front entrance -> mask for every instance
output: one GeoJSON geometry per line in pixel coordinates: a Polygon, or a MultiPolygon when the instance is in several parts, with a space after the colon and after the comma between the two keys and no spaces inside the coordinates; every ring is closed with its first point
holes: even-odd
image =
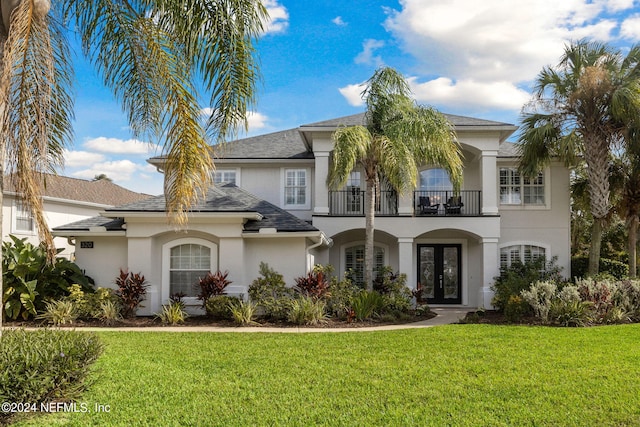
{"type": "Polygon", "coordinates": [[[423,296],[428,304],[461,304],[462,300],[461,283],[461,245],[457,244],[425,244],[423,245],[418,245],[418,282],[423,290],[423,296]]]}

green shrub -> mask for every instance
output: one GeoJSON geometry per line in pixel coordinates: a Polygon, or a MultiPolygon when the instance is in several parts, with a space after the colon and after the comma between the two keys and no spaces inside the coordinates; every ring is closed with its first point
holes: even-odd
{"type": "Polygon", "coordinates": [[[256,278],[249,287],[248,292],[250,298],[252,302],[262,309],[265,317],[276,320],[286,320],[290,309],[293,293],[292,289],[287,288],[282,275],[271,269],[267,263],[261,262],[259,270],[261,276],[256,278]]]}
{"type": "Polygon", "coordinates": [[[200,292],[197,298],[202,301],[202,307],[206,309],[206,304],[210,297],[224,294],[226,287],[233,282],[227,279],[229,273],[228,271],[222,272],[218,270],[214,273],[208,272],[206,276],[202,278],[200,278],[198,283],[200,288],[200,292]]]}
{"type": "Polygon", "coordinates": [[[315,325],[326,322],[327,316],[325,309],[326,304],[323,300],[317,299],[307,295],[302,295],[300,298],[293,300],[289,313],[288,320],[293,323],[299,325],[315,325]]]}
{"type": "Polygon", "coordinates": [[[592,322],[593,305],[589,301],[564,300],[560,298],[557,298],[552,301],[549,312],[549,318],[552,323],[567,327],[577,327],[586,326],[592,322]]]}
{"type": "Polygon", "coordinates": [[[616,291],[613,296],[614,304],[616,307],[620,307],[627,315],[631,321],[640,321],[640,282],[638,281],[624,280],[618,284],[616,291]]]}
{"type": "Polygon", "coordinates": [[[504,313],[505,319],[509,322],[516,323],[522,320],[525,315],[530,312],[531,308],[529,304],[519,295],[511,295],[504,308],[504,313]]]}
{"type": "Polygon", "coordinates": [[[167,305],[163,305],[161,312],[156,315],[165,325],[175,325],[184,323],[188,315],[184,308],[184,304],[179,302],[172,302],[167,305]]]}
{"type": "MultiPolygon", "coordinates": [[[[89,373],[89,368],[102,352],[103,348],[96,335],[72,331],[41,329],[36,331],[14,330],[6,330],[0,338],[0,402],[26,402],[35,404],[39,407],[40,403],[56,400],[64,400],[77,399],[86,386],[86,379],[89,373]]],[[[11,414],[0,412],[0,424],[8,419],[11,414]]]]}
{"type": "Polygon", "coordinates": [[[2,297],[3,306],[7,317],[13,319],[21,318],[28,319],[45,309],[45,301],[59,299],[67,295],[69,286],[76,283],[85,290],[91,290],[91,279],[84,275],[78,266],[65,258],[58,258],[52,263],[48,263],[45,249],[26,242],[26,238],[20,240],[14,236],[9,236],[11,240],[2,243],[2,276],[4,293],[2,297]]]}
{"type": "Polygon", "coordinates": [[[218,320],[231,320],[233,319],[231,307],[233,305],[237,305],[239,302],[239,298],[226,295],[217,295],[209,298],[206,303],[205,307],[207,315],[213,319],[218,320]]]}
{"type": "Polygon", "coordinates": [[[353,298],[362,290],[348,279],[339,280],[335,277],[333,277],[330,282],[328,291],[325,297],[327,305],[326,308],[328,315],[343,319],[348,317],[351,310],[352,302],[353,298]]]}
{"type": "Polygon", "coordinates": [[[413,296],[411,291],[406,285],[407,278],[405,274],[393,273],[391,267],[386,266],[378,269],[376,277],[373,284],[373,289],[381,294],[383,298],[383,305],[380,310],[385,313],[408,313],[412,307],[412,300],[413,296]]]}
{"type": "Polygon", "coordinates": [[[51,301],[45,302],[45,310],[35,318],[38,319],[42,319],[55,326],[59,326],[73,323],[78,317],[78,312],[75,304],[73,301],[65,299],[51,301]]]}
{"type": "Polygon", "coordinates": [[[356,319],[360,321],[369,319],[380,312],[384,305],[384,301],[382,297],[378,292],[362,290],[352,299],[352,307],[356,319]]]}
{"type": "MultiPolygon", "coordinates": [[[[628,277],[628,264],[616,260],[604,258],[600,258],[599,265],[599,273],[607,273],[619,280],[628,277]]],[[[571,260],[571,277],[576,278],[584,278],[587,276],[588,266],[588,257],[584,256],[574,257],[571,260]]]]}
{"type": "Polygon", "coordinates": [[[147,282],[144,276],[139,273],[135,274],[133,272],[129,273],[126,269],[124,272],[121,268],[120,272],[115,282],[118,287],[116,294],[120,297],[122,305],[122,313],[123,317],[130,317],[134,316],[137,309],[142,301],[144,300],[148,286],[147,282]]]}
{"type": "Polygon", "coordinates": [[[107,325],[112,325],[123,319],[121,313],[122,310],[120,305],[112,300],[107,299],[101,301],[98,309],[93,312],[93,317],[99,320],[107,325]]]}
{"type": "Polygon", "coordinates": [[[535,315],[541,319],[545,323],[549,323],[549,312],[551,308],[551,304],[556,294],[557,288],[556,283],[550,282],[538,281],[530,286],[529,290],[523,290],[521,293],[522,298],[533,308],[535,315]]]}
{"type": "Polygon", "coordinates": [[[513,295],[520,296],[522,291],[529,289],[532,284],[539,281],[554,282],[559,283],[561,279],[560,273],[562,268],[556,265],[557,257],[553,257],[550,262],[546,262],[544,257],[539,257],[524,263],[515,260],[509,267],[501,268],[500,276],[494,278],[495,282],[492,288],[494,295],[492,303],[499,311],[503,311],[509,299],[513,295]]]}
{"type": "Polygon", "coordinates": [[[241,300],[237,303],[230,303],[229,306],[231,310],[233,320],[237,323],[241,325],[253,325],[258,323],[255,321],[257,306],[254,302],[241,300]]]}

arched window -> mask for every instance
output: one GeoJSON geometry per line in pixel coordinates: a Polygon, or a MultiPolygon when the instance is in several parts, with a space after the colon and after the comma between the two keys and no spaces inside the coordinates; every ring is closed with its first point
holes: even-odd
{"type": "Polygon", "coordinates": [[[446,170],[439,168],[435,168],[433,169],[427,169],[420,172],[420,191],[453,191],[453,186],[446,170]]]}
{"type": "Polygon", "coordinates": [[[198,284],[199,279],[205,276],[208,272],[217,270],[217,246],[213,243],[199,239],[180,239],[180,240],[168,243],[163,246],[163,250],[165,263],[165,276],[163,282],[165,288],[163,295],[164,301],[174,294],[182,294],[188,298],[196,298],[200,291],[198,284]]]}
{"type": "Polygon", "coordinates": [[[518,244],[514,245],[511,245],[500,248],[500,267],[505,268],[510,267],[513,262],[518,261],[522,263],[526,263],[541,257],[546,257],[547,253],[547,249],[544,247],[528,244],[518,244]]]}
{"type": "MultiPolygon", "coordinates": [[[[353,283],[362,286],[364,283],[364,266],[365,250],[364,245],[356,245],[345,248],[344,255],[345,253],[345,270],[353,283]]],[[[374,277],[377,270],[385,265],[385,253],[384,248],[375,245],[374,250],[374,277]]]]}

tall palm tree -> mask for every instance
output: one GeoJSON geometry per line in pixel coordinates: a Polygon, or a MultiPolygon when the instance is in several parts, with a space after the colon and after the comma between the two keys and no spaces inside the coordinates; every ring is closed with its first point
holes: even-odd
{"type": "Polygon", "coordinates": [[[367,83],[362,95],[367,107],[364,126],[341,127],[333,134],[334,148],[327,182],[330,188],[337,189],[345,185],[352,170],[358,165],[364,169],[366,184],[365,213],[365,247],[364,280],[368,289],[372,289],[373,279],[375,196],[379,189],[382,178],[399,193],[414,189],[418,179],[418,168],[425,164],[437,165],[448,171],[455,189],[459,190],[462,180],[462,167],[461,152],[451,125],[443,115],[432,108],[417,105],[410,96],[410,89],[404,77],[392,68],[384,67],[377,70],[367,83]]]}
{"type": "Polygon", "coordinates": [[[608,175],[612,147],[623,142],[625,129],[640,113],[640,46],[633,46],[625,58],[618,50],[598,42],[580,41],[566,47],[559,63],[555,68],[545,66],[536,79],[534,96],[528,110],[523,114],[520,140],[522,152],[520,168],[525,175],[533,175],[543,168],[554,157],[564,160],[566,164],[575,166],[580,161],[585,161],[593,223],[588,272],[595,275],[598,271],[599,260],[604,222],[611,208],[609,197],[610,190],[608,175]]]}
{"type": "Polygon", "coordinates": [[[267,18],[266,10],[259,0],[123,0],[0,0],[0,164],[7,169],[0,172],[15,177],[17,189],[32,212],[41,238],[53,257],[53,242],[42,211],[41,192],[42,172],[51,172],[63,162],[62,154],[72,135],[73,105],[71,91],[73,73],[66,34],[71,30],[80,35],[83,51],[121,103],[135,137],[159,141],[168,157],[165,171],[164,186],[170,218],[178,226],[186,221],[186,211],[205,190],[210,183],[213,165],[208,138],[224,139],[240,124],[246,124],[246,110],[254,100],[258,71],[253,44],[267,18]],[[200,93],[213,112],[205,124],[201,117],[200,93]]]}

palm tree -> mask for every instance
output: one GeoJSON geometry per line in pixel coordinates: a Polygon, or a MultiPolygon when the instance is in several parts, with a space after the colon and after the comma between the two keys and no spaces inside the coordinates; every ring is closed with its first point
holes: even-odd
{"type": "Polygon", "coordinates": [[[334,146],[328,180],[328,187],[335,189],[343,187],[355,166],[362,166],[366,181],[365,218],[365,247],[364,280],[368,289],[372,289],[373,279],[375,197],[382,178],[399,193],[414,189],[418,179],[418,168],[425,164],[437,165],[448,171],[455,189],[459,190],[462,180],[462,167],[461,152],[451,125],[444,116],[432,108],[417,105],[410,97],[410,89],[404,77],[392,68],[384,67],[377,70],[367,83],[362,95],[367,107],[364,126],[341,127],[333,134],[334,146]]]}
{"type": "Polygon", "coordinates": [[[592,237],[589,255],[589,274],[596,274],[598,269],[603,227],[611,206],[609,198],[610,189],[608,176],[612,147],[623,142],[625,130],[631,121],[640,115],[640,46],[633,46],[625,58],[618,50],[597,42],[580,41],[566,47],[557,68],[545,67],[536,79],[534,96],[528,110],[523,114],[520,140],[522,157],[520,167],[523,174],[530,176],[538,172],[555,157],[563,160],[567,165],[574,166],[583,160],[586,166],[591,213],[593,217],[592,237]]]}
{"type": "Polygon", "coordinates": [[[32,212],[41,238],[52,256],[56,253],[42,210],[41,194],[42,172],[53,172],[62,162],[63,149],[72,138],[71,123],[73,117],[71,56],[65,35],[72,29],[80,36],[83,50],[122,105],[135,137],[159,141],[168,157],[164,176],[168,215],[176,225],[186,222],[186,211],[206,189],[210,183],[213,164],[208,139],[224,139],[240,124],[246,125],[246,109],[253,102],[258,73],[253,44],[267,18],[266,10],[259,0],[144,0],[115,1],[105,0],[0,0],[0,164],[7,170],[0,170],[0,178],[5,173],[15,177],[17,189],[32,212]],[[200,93],[208,97],[205,101],[213,112],[205,124],[201,116],[200,93]]]}

